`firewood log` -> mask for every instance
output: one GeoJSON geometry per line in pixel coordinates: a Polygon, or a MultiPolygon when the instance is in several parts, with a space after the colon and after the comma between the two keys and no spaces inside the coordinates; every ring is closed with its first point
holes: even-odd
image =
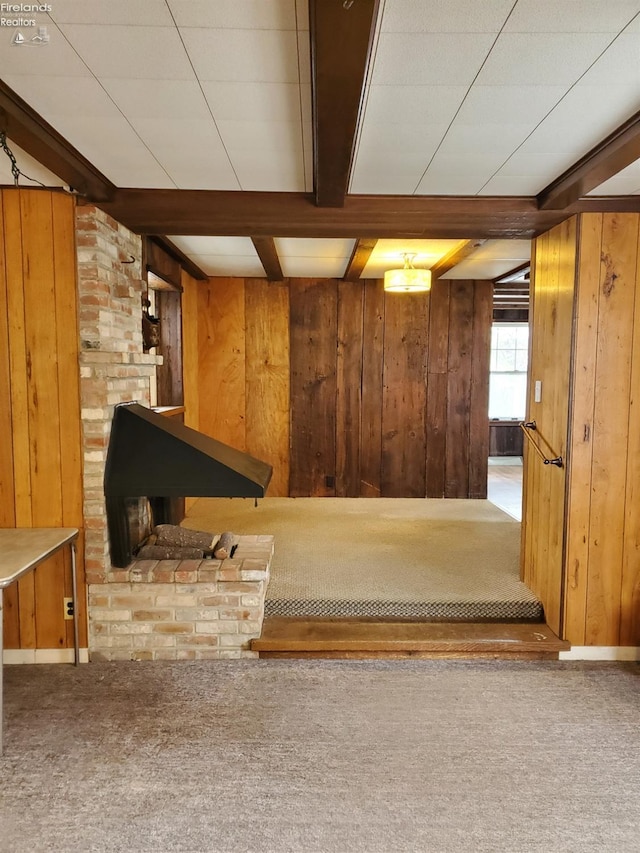
{"type": "Polygon", "coordinates": [[[214,546],[213,551],[213,555],[215,559],[225,559],[229,557],[235,540],[235,535],[231,532],[227,531],[222,533],[219,540],[214,546]]]}

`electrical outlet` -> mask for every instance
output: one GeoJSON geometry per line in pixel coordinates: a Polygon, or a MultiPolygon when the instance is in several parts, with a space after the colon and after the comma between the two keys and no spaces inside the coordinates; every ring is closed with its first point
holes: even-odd
{"type": "Polygon", "coordinates": [[[73,598],[69,597],[70,598],[63,598],[64,614],[64,620],[73,620],[74,616],[74,607],[73,598]]]}

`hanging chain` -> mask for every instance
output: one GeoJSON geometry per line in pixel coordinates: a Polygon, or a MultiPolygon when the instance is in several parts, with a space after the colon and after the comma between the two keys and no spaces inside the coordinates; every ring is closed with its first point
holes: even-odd
{"type": "Polygon", "coordinates": [[[18,186],[21,172],[17,164],[17,161],[13,153],[9,147],[6,140],[6,134],[4,131],[0,131],[0,145],[8,157],[11,163],[11,170],[14,180],[15,186],[18,186]]]}
{"type": "Polygon", "coordinates": [[[6,131],[0,131],[0,147],[5,153],[9,159],[11,164],[11,170],[14,180],[14,185],[18,188],[20,175],[26,179],[43,187],[46,185],[35,179],[30,177],[20,170],[15,156],[7,144],[6,131]]]}

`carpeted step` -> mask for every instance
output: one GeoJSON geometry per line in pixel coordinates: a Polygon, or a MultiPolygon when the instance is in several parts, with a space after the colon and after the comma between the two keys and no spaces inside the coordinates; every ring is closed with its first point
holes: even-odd
{"type": "Polygon", "coordinates": [[[568,642],[560,640],[545,623],[503,623],[419,622],[365,619],[306,619],[273,617],[265,620],[261,637],[252,642],[252,650],[258,651],[261,657],[469,657],[557,659],[559,652],[571,648],[568,642]]]}

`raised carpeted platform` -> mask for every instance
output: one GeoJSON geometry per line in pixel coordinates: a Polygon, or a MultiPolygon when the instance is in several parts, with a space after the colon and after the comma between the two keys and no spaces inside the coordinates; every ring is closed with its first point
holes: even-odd
{"type": "Polygon", "coordinates": [[[275,551],[265,610],[266,616],[371,617],[462,620],[542,620],[541,603],[519,579],[520,524],[488,501],[413,499],[266,498],[255,507],[252,499],[198,499],[183,525],[216,533],[229,529],[239,534],[266,533],[275,535],[275,551]]]}

